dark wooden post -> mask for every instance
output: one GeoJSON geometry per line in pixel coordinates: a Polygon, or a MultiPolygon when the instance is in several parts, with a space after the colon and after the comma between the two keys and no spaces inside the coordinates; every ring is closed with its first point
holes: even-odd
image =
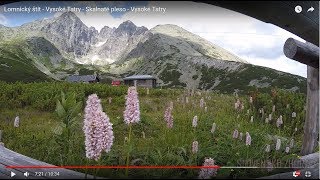
{"type": "Polygon", "coordinates": [[[316,146],[317,139],[319,131],[319,69],[308,66],[307,69],[307,107],[306,118],[304,126],[304,134],[302,147],[301,151],[301,155],[306,155],[312,153],[313,153],[314,149],[316,146]]]}
{"type": "Polygon", "coordinates": [[[304,127],[304,135],[302,144],[301,155],[305,155],[309,154],[313,152],[316,145],[317,139],[319,132],[319,47],[312,44],[308,42],[304,43],[296,40],[290,37],[285,43],[284,48],[284,54],[289,58],[295,60],[304,64],[308,65],[307,70],[307,109],[305,122],[304,127]]]}
{"type": "Polygon", "coordinates": [[[307,65],[315,68],[319,68],[319,47],[312,44],[308,42],[304,43],[299,41],[292,38],[288,38],[285,43],[284,46],[283,50],[285,55],[289,58],[297,61],[307,65]]]}

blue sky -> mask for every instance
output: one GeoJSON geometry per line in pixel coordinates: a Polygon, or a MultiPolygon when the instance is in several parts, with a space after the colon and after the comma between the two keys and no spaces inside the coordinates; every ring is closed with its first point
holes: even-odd
{"type": "MultiPolygon", "coordinates": [[[[282,71],[306,77],[307,73],[307,66],[298,62],[289,59],[285,57],[282,51],[283,45],[286,39],[290,37],[303,41],[304,40],[274,25],[266,23],[233,11],[218,7],[201,3],[187,1],[187,2],[134,1],[98,2],[90,1],[92,2],[78,1],[79,2],[61,1],[44,1],[35,3],[26,1],[5,5],[6,7],[33,6],[35,5],[43,7],[47,6],[56,7],[62,6],[84,7],[88,6],[95,7],[103,7],[107,6],[112,7],[116,6],[129,8],[133,6],[136,7],[162,7],[166,8],[166,13],[137,13],[131,12],[110,14],[105,12],[101,13],[88,13],[82,12],[76,14],[88,27],[92,26],[99,30],[105,26],[116,27],[124,21],[130,20],[138,26],[144,26],[150,29],[159,24],[174,24],[202,37],[211,42],[235,54],[241,58],[253,64],[268,67],[282,71]]],[[[60,15],[60,13],[51,14],[47,12],[39,13],[5,13],[0,10],[0,24],[12,27],[36,20],[37,19],[49,18],[60,15]]]]}
{"type": "MultiPolygon", "coordinates": [[[[6,26],[12,27],[19,26],[25,23],[31,22],[36,20],[46,18],[50,18],[54,16],[54,13],[46,12],[47,11],[43,11],[40,13],[36,12],[26,13],[15,13],[11,12],[1,13],[7,20],[6,26]]],[[[65,7],[69,6],[74,7],[79,7],[83,8],[83,7],[87,6],[88,2],[82,1],[42,1],[34,2],[25,1],[21,2],[18,2],[5,5],[3,5],[7,8],[25,7],[39,7],[43,8],[48,7],[65,7]]],[[[92,7],[96,6],[99,7],[103,7],[107,6],[111,7],[115,6],[120,8],[125,7],[137,6],[138,7],[143,6],[148,4],[148,2],[146,1],[130,1],[126,2],[116,1],[99,1],[95,2],[89,2],[92,7]]],[[[119,18],[126,12],[114,12],[110,15],[115,18],[119,18]]]]}

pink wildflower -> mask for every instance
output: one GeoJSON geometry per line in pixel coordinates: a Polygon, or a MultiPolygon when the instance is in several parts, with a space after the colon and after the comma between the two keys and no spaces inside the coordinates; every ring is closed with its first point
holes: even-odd
{"type": "Polygon", "coordinates": [[[286,147],[285,152],[288,153],[289,153],[290,149],[290,147],[286,147]]]}
{"type": "Polygon", "coordinates": [[[193,127],[197,127],[198,116],[194,116],[192,124],[193,127]]]}
{"type": "Polygon", "coordinates": [[[17,115],[14,121],[14,127],[19,127],[20,121],[19,115],[18,117],[17,115]]]}
{"type": "Polygon", "coordinates": [[[170,107],[169,105],[165,111],[165,113],[164,117],[167,124],[168,129],[169,128],[172,128],[173,126],[173,120],[172,111],[171,104],[170,107]]]}
{"type": "Polygon", "coordinates": [[[203,96],[200,100],[200,108],[203,108],[204,106],[204,100],[203,96]]]}
{"type": "Polygon", "coordinates": [[[239,108],[239,104],[237,102],[234,104],[234,108],[237,110],[239,108]]]}
{"type": "Polygon", "coordinates": [[[277,139],[276,146],[276,150],[280,150],[281,146],[281,140],[279,139],[277,139]]]}
{"type": "Polygon", "coordinates": [[[236,139],[238,138],[239,133],[237,129],[235,129],[233,133],[233,138],[236,139]]]}
{"type": "Polygon", "coordinates": [[[280,116],[277,120],[276,124],[278,128],[283,124],[282,118],[281,114],[280,116]]]}
{"type": "Polygon", "coordinates": [[[251,145],[251,137],[249,133],[247,131],[246,133],[246,143],[247,147],[249,145],[251,145]]]}
{"type": "Polygon", "coordinates": [[[198,152],[198,141],[194,141],[192,144],[192,153],[194,154],[198,152]]]}
{"type": "MultiPolygon", "coordinates": [[[[201,168],[201,170],[199,174],[198,179],[210,179],[215,176],[216,176],[217,172],[217,169],[215,168],[201,168]]],[[[204,167],[215,166],[215,161],[211,158],[206,158],[203,164],[204,167]]]]}
{"type": "Polygon", "coordinates": [[[173,100],[172,102],[171,100],[170,105],[171,111],[173,108],[173,100]]]}
{"type": "Polygon", "coordinates": [[[244,140],[243,139],[243,134],[244,133],[240,132],[239,137],[240,141],[244,140]]]}
{"type": "Polygon", "coordinates": [[[126,107],[124,113],[124,120],[126,124],[134,123],[138,123],[140,120],[140,109],[139,104],[138,93],[136,89],[136,87],[129,87],[128,89],[128,93],[126,96],[126,107]]]}
{"type": "Polygon", "coordinates": [[[290,142],[290,146],[288,147],[293,148],[294,146],[294,139],[291,139],[290,142]]]}
{"type": "Polygon", "coordinates": [[[214,123],[212,124],[211,133],[214,133],[216,129],[216,123],[214,123]]]}
{"type": "Polygon", "coordinates": [[[271,149],[270,147],[272,147],[268,144],[265,149],[265,152],[269,153],[271,149]]]}
{"type": "Polygon", "coordinates": [[[108,117],[102,110],[102,106],[101,105],[100,100],[96,94],[93,94],[88,96],[86,103],[84,119],[84,123],[83,130],[85,134],[86,156],[87,158],[96,160],[96,161],[100,158],[102,151],[109,152],[113,143],[114,138],[112,126],[108,117]]]}

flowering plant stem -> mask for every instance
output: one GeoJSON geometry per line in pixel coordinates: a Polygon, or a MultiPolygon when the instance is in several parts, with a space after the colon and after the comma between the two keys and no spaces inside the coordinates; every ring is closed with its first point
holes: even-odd
{"type": "Polygon", "coordinates": [[[248,155],[249,150],[249,146],[247,146],[246,151],[246,157],[247,161],[249,156],[248,155]]]}
{"type": "Polygon", "coordinates": [[[126,174],[125,172],[126,176],[128,176],[128,172],[129,160],[130,152],[131,138],[132,126],[133,125],[129,124],[129,128],[128,143],[127,156],[126,160],[126,164],[127,168],[126,169],[126,174]]]}
{"type": "Polygon", "coordinates": [[[86,164],[85,175],[85,179],[87,179],[87,176],[88,172],[87,174],[88,170],[88,159],[86,157],[86,164]]]}
{"type": "MultiPolygon", "coordinates": [[[[96,179],[97,174],[99,170],[99,168],[96,168],[95,171],[94,175],[94,179],[96,179]]],[[[97,165],[99,166],[101,163],[100,164],[100,160],[99,158],[97,165]]]]}
{"type": "Polygon", "coordinates": [[[166,146],[168,145],[167,138],[168,140],[167,135],[167,130],[168,128],[163,129],[165,130],[165,137],[164,135],[166,146]]]}

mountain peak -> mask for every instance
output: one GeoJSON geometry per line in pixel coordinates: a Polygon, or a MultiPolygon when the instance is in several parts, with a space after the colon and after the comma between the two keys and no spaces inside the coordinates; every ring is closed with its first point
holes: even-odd
{"type": "Polygon", "coordinates": [[[61,13],[61,17],[77,17],[76,14],[70,11],[66,11],[68,12],[64,12],[62,15],[61,13]]]}
{"type": "Polygon", "coordinates": [[[109,29],[111,27],[107,26],[105,26],[101,29],[109,29]]]}
{"type": "Polygon", "coordinates": [[[129,20],[125,21],[119,25],[117,29],[114,31],[118,34],[127,34],[131,36],[137,29],[137,27],[134,23],[129,20]]]}
{"type": "Polygon", "coordinates": [[[136,28],[137,27],[132,21],[128,20],[123,22],[117,27],[120,28],[136,28]]]}
{"type": "Polygon", "coordinates": [[[66,12],[63,13],[63,14],[59,16],[59,19],[68,19],[76,21],[81,21],[79,17],[74,13],[70,11],[66,12]]]}
{"type": "Polygon", "coordinates": [[[105,26],[101,29],[100,29],[99,33],[103,32],[107,32],[111,30],[111,29],[113,29],[108,26],[105,26]]]}
{"type": "Polygon", "coordinates": [[[151,29],[154,32],[165,32],[169,33],[170,31],[170,33],[174,32],[178,33],[176,32],[188,32],[188,31],[179,26],[171,24],[164,24],[162,25],[158,25],[151,29]]]}

